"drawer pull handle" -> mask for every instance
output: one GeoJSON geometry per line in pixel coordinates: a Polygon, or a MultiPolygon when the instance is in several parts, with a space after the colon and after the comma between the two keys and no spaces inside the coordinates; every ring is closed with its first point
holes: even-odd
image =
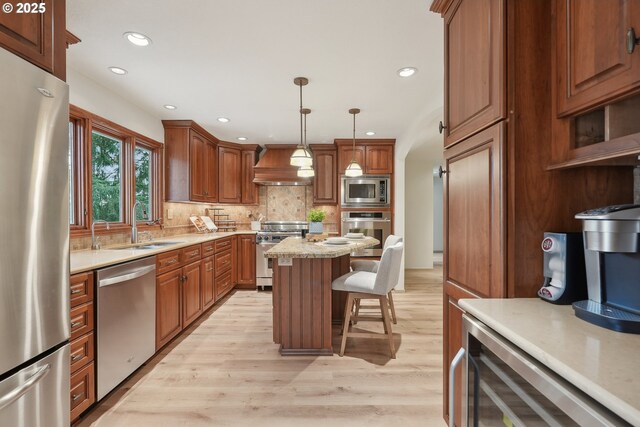
{"type": "Polygon", "coordinates": [[[193,251],[188,253],[187,255],[191,257],[191,256],[195,256],[199,255],[199,250],[195,250],[193,251]]]}
{"type": "Polygon", "coordinates": [[[74,295],[78,294],[83,293],[83,289],[72,289],[70,293],[72,294],[70,295],[74,295]]]}
{"type": "Polygon", "coordinates": [[[210,272],[213,271],[213,268],[210,268],[206,270],[206,272],[210,272]]]}
{"type": "Polygon", "coordinates": [[[81,398],[82,396],[82,394],[74,394],[73,396],[72,394],[72,399],[74,402],[81,398]]]}
{"type": "Polygon", "coordinates": [[[170,265],[174,264],[178,262],[178,260],[174,258],[174,259],[169,260],[165,262],[165,265],[170,265]]]}
{"type": "Polygon", "coordinates": [[[83,357],[83,355],[81,354],[75,354],[77,355],[72,355],[71,360],[71,362],[75,362],[82,359],[83,357]]]}
{"type": "Polygon", "coordinates": [[[72,322],[71,324],[71,328],[75,328],[83,325],[85,323],[81,322],[72,322]]]}

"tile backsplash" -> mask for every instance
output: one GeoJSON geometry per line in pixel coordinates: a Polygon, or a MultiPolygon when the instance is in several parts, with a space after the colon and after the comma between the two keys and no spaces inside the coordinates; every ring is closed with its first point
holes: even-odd
{"type": "MultiPolygon", "coordinates": [[[[163,222],[164,226],[162,230],[155,230],[151,234],[154,239],[180,234],[195,233],[196,231],[188,218],[192,215],[206,215],[207,209],[218,207],[225,209],[222,213],[229,215],[229,220],[235,220],[238,230],[249,230],[251,218],[248,217],[251,212],[256,219],[261,213],[265,220],[290,220],[305,221],[310,208],[321,208],[328,214],[324,222],[326,231],[333,232],[339,231],[338,207],[333,205],[319,206],[313,206],[313,186],[259,186],[259,204],[250,206],[236,205],[222,205],[190,203],[165,202],[163,210],[163,222]]],[[[100,227],[100,240],[103,246],[115,245],[128,243],[130,239],[130,232],[102,234],[102,227],[100,227]]],[[[72,237],[70,244],[72,251],[82,250],[91,248],[91,237],[72,237]]]]}

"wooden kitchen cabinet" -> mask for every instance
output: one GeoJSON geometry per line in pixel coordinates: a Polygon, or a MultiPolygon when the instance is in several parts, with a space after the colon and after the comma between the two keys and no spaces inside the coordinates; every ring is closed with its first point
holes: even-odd
{"type": "Polygon", "coordinates": [[[95,367],[93,361],[83,368],[71,374],[70,383],[70,421],[74,421],[95,402],[95,367]]]}
{"type": "Polygon", "coordinates": [[[556,16],[556,32],[555,47],[557,67],[556,91],[558,116],[584,111],[626,94],[640,86],[640,46],[635,46],[632,53],[627,52],[627,40],[628,30],[634,28],[636,37],[640,36],[640,0],[570,0],[555,2],[556,16]]]}
{"type": "Polygon", "coordinates": [[[256,237],[253,233],[247,235],[238,235],[237,264],[237,288],[248,289],[256,289],[256,237]]]}
{"type": "Polygon", "coordinates": [[[254,167],[257,163],[258,155],[261,149],[259,145],[253,145],[245,147],[243,146],[241,154],[242,157],[241,162],[241,200],[242,204],[257,205],[259,202],[259,190],[258,185],[253,182],[255,176],[254,167]]]}
{"type": "Polygon", "coordinates": [[[66,51],[65,0],[40,0],[36,3],[21,2],[26,7],[39,7],[43,5],[44,13],[18,13],[18,0],[8,0],[2,4],[7,3],[13,5],[13,13],[0,12],[0,46],[6,49],[61,79],[66,81],[66,51]]]}
{"type": "Polygon", "coordinates": [[[190,200],[194,201],[213,202],[217,202],[217,150],[216,146],[208,141],[202,136],[195,131],[191,131],[191,141],[190,148],[191,152],[190,159],[190,172],[189,176],[190,182],[190,200]]]}
{"type": "Polygon", "coordinates": [[[337,148],[333,145],[318,145],[312,146],[313,162],[313,166],[315,171],[315,175],[313,179],[313,205],[336,205],[338,202],[338,178],[339,172],[337,168],[337,148]]]}
{"type": "Polygon", "coordinates": [[[505,98],[505,41],[506,23],[505,0],[457,0],[450,5],[444,16],[445,32],[445,53],[444,146],[448,147],[506,117],[505,98]]]}
{"type": "Polygon", "coordinates": [[[190,325],[194,320],[198,318],[203,311],[202,305],[201,276],[201,264],[199,260],[188,265],[183,268],[182,295],[183,306],[182,311],[182,327],[183,329],[190,325]]]}
{"type": "Polygon", "coordinates": [[[202,260],[201,267],[202,295],[202,303],[203,311],[206,310],[215,303],[215,271],[214,273],[215,258],[212,256],[202,260]]]}
{"type": "Polygon", "coordinates": [[[156,350],[158,350],[179,333],[182,329],[182,291],[181,287],[183,274],[181,268],[167,273],[157,276],[156,283],[156,350]]]}
{"type": "Polygon", "coordinates": [[[384,175],[393,173],[393,145],[367,145],[365,148],[366,167],[364,172],[367,174],[376,175],[384,175]]]}
{"type": "Polygon", "coordinates": [[[237,204],[241,202],[241,150],[226,146],[220,146],[218,149],[218,172],[219,188],[218,201],[221,203],[235,203],[237,204]]]}
{"type": "MultiPolygon", "coordinates": [[[[395,139],[356,139],[356,160],[362,168],[364,174],[374,175],[378,174],[389,175],[393,173],[393,155],[395,144],[395,139]]],[[[353,152],[352,147],[353,141],[350,139],[335,139],[334,141],[338,148],[338,174],[343,175],[346,168],[351,161],[353,152]]]]}
{"type": "MultiPolygon", "coordinates": [[[[338,146],[338,157],[339,161],[338,172],[339,174],[343,174],[347,167],[354,158],[354,151],[352,147],[352,142],[347,143],[338,146]]],[[[356,144],[355,151],[355,159],[358,163],[364,170],[365,166],[365,153],[366,147],[360,144],[356,144]]]]}

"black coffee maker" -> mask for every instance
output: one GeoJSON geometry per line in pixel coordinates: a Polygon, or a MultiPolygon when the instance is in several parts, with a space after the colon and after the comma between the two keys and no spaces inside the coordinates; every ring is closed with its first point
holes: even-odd
{"type": "Polygon", "coordinates": [[[580,318],[597,325],[617,331],[640,334],[640,205],[617,205],[585,211],[575,216],[583,221],[584,249],[588,288],[588,300],[580,301],[573,304],[575,314],[580,318]]]}
{"type": "Polygon", "coordinates": [[[557,233],[545,232],[541,247],[544,253],[543,260],[543,266],[545,279],[543,285],[538,292],[538,296],[542,299],[555,304],[570,304],[576,301],[587,298],[587,287],[585,275],[585,268],[582,233],[557,233]]]}

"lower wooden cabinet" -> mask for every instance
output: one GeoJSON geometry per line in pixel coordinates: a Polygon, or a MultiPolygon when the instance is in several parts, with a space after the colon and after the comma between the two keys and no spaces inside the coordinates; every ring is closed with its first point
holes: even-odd
{"type": "Polygon", "coordinates": [[[255,235],[237,235],[238,242],[237,255],[238,262],[237,265],[237,283],[236,287],[244,289],[256,289],[256,240],[255,235]]]}
{"type": "Polygon", "coordinates": [[[202,260],[201,267],[202,298],[203,311],[207,309],[215,303],[215,272],[214,268],[215,262],[215,257],[209,257],[202,260]]]}
{"type": "Polygon", "coordinates": [[[95,402],[95,369],[94,364],[92,361],[91,363],[71,375],[70,388],[70,408],[71,414],[70,418],[72,421],[76,419],[95,402]]]}
{"type": "Polygon", "coordinates": [[[168,273],[163,274],[157,277],[156,286],[156,350],[161,348],[182,330],[182,293],[181,289],[182,275],[182,270],[178,269],[168,273]]]}
{"type": "Polygon", "coordinates": [[[183,270],[182,293],[183,306],[182,317],[182,328],[185,328],[198,318],[202,312],[201,279],[201,262],[197,261],[184,267],[183,270]]]}
{"type": "Polygon", "coordinates": [[[230,270],[216,278],[215,289],[215,300],[218,301],[223,297],[230,291],[233,289],[234,285],[232,281],[231,274],[230,270]]]}

